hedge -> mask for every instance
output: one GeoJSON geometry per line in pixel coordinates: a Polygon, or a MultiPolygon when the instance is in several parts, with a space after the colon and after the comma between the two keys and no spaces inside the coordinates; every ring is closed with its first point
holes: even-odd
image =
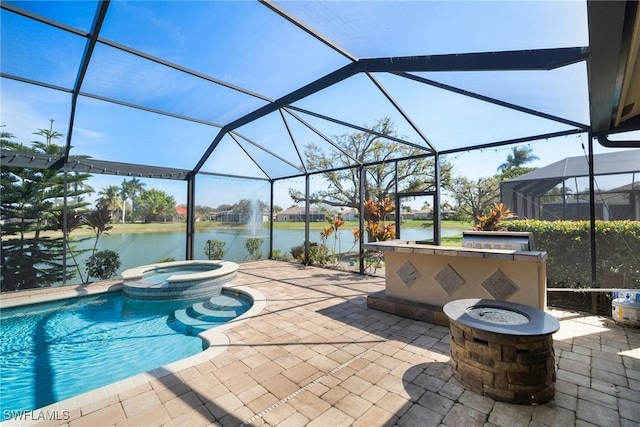
{"type": "MultiPolygon", "coordinates": [[[[591,286],[590,227],[589,221],[561,221],[516,220],[501,223],[509,231],[524,231],[533,232],[537,250],[544,251],[548,253],[547,270],[547,282],[549,287],[560,287],[583,288],[591,286]]],[[[628,288],[640,288],[640,221],[624,221],[596,221],[596,287],[607,288],[623,287],[628,288]]]]}

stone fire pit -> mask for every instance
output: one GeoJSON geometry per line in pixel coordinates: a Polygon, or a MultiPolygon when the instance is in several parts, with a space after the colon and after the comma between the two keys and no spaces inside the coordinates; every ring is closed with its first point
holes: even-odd
{"type": "Polygon", "coordinates": [[[519,304],[502,301],[479,299],[461,299],[446,304],[443,309],[450,322],[450,341],[453,371],[456,378],[471,391],[499,401],[517,404],[537,404],[546,402],[554,397],[555,379],[555,364],[552,334],[559,329],[559,322],[553,317],[535,308],[519,304]]]}

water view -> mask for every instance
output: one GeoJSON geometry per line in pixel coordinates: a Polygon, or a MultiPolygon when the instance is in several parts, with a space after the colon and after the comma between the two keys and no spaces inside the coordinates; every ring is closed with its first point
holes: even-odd
{"type": "MultiPolygon", "coordinates": [[[[184,259],[186,248],[186,238],[184,232],[154,232],[105,235],[100,238],[98,249],[103,250],[108,249],[119,253],[122,264],[117,274],[127,269],[156,262],[162,258],[171,257],[178,261],[184,259]]],[[[262,248],[262,257],[267,258],[269,247],[268,229],[258,229],[255,234],[244,229],[214,229],[195,233],[194,259],[206,259],[204,248],[207,240],[219,240],[225,242],[225,260],[240,262],[249,260],[249,255],[245,245],[249,237],[257,237],[263,239],[262,248]]],[[[274,230],[274,249],[280,251],[282,256],[289,253],[292,247],[304,244],[304,230],[288,230],[274,230]]],[[[339,253],[357,250],[358,245],[354,241],[351,230],[339,230],[338,239],[332,234],[327,240],[327,246],[339,253]]],[[[401,235],[403,239],[412,240],[423,240],[433,238],[433,233],[431,229],[408,228],[402,230],[401,235]]],[[[310,230],[310,238],[311,242],[321,242],[320,230],[310,230]]],[[[459,230],[445,230],[442,231],[443,237],[459,235],[459,230]]],[[[90,248],[93,244],[93,240],[77,243],[78,248],[90,248]]],[[[85,257],[78,259],[83,266],[85,257]]]]}

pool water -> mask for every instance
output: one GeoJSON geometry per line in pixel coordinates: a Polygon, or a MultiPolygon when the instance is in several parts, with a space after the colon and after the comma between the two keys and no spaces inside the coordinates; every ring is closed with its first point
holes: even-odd
{"type": "Polygon", "coordinates": [[[199,273],[212,271],[221,267],[218,265],[213,265],[193,264],[191,265],[182,265],[170,267],[163,267],[155,268],[147,273],[144,274],[142,281],[152,283],[163,282],[173,275],[182,275],[199,273]]]}
{"type": "Polygon", "coordinates": [[[0,339],[0,411],[4,414],[12,411],[36,409],[193,355],[203,350],[203,341],[199,338],[178,333],[171,316],[178,310],[187,308],[195,302],[148,302],[127,300],[120,292],[20,307],[3,309],[0,317],[2,332],[0,339]]]}

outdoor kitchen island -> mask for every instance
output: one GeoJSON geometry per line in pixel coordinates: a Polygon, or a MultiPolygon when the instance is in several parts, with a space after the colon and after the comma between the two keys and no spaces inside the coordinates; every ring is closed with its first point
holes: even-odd
{"type": "Polygon", "coordinates": [[[371,308],[401,316],[446,326],[450,323],[443,311],[444,305],[455,300],[473,298],[507,301],[526,305],[542,310],[546,310],[546,252],[462,247],[448,247],[420,244],[410,241],[397,239],[388,241],[367,243],[363,246],[369,250],[383,252],[385,267],[385,290],[369,295],[366,304],[371,308]]]}

